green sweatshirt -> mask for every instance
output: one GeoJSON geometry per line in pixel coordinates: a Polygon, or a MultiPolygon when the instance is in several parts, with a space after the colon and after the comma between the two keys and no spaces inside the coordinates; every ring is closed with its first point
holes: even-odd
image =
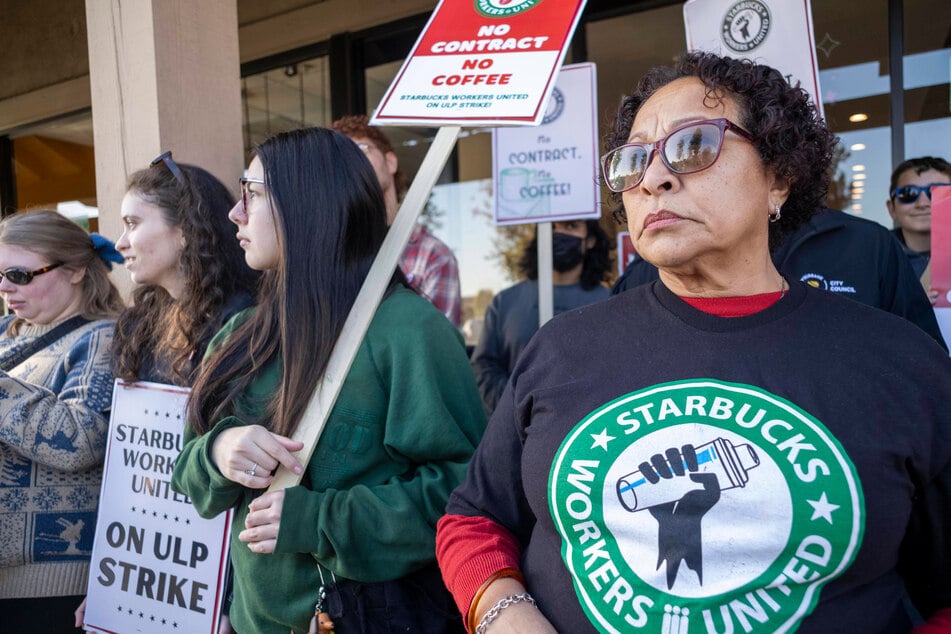
{"type": "MultiPolygon", "coordinates": [[[[449,493],[463,479],[468,462],[484,430],[485,421],[480,399],[459,332],[426,300],[401,287],[380,304],[299,486],[287,488],[275,554],[254,554],[239,539],[250,501],[261,493],[224,478],[211,459],[211,445],[222,430],[259,420],[265,398],[279,388],[281,366],[275,359],[237,402],[233,415],[220,420],[210,432],[198,438],[186,428],[186,444],[174,467],[173,488],[188,495],[202,517],[212,517],[234,507],[231,554],[235,573],[235,593],[230,615],[235,629],[243,634],[306,632],[321,582],[318,563],[328,583],[330,570],[339,578],[375,583],[398,578],[435,562],[435,524],[444,512],[449,493]]],[[[213,350],[248,314],[247,310],[226,325],[209,348],[213,350]]]]}

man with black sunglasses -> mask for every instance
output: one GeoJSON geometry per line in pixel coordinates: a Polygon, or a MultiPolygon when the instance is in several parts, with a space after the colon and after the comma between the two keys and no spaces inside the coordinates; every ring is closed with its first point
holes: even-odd
{"type": "MultiPolygon", "coordinates": [[[[951,165],[942,158],[926,156],[906,160],[899,165],[892,174],[889,189],[889,198],[886,204],[890,215],[897,226],[893,231],[901,244],[912,265],[916,276],[921,277],[930,263],[931,241],[931,209],[932,187],[951,184],[951,165]]],[[[931,295],[933,303],[936,296],[927,289],[931,295]]]]}

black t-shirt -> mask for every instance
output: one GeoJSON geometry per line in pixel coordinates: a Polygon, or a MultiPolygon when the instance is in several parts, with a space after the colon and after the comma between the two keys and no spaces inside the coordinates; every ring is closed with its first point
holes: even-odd
{"type": "Polygon", "coordinates": [[[770,632],[797,628],[804,632],[907,632],[910,625],[901,602],[906,588],[924,615],[951,604],[951,359],[934,341],[904,320],[793,281],[789,293],[770,308],[744,318],[719,318],[693,309],[658,282],[551,320],[524,350],[463,483],[450,498],[448,513],[487,516],[507,527],[525,546],[522,561],[528,588],[559,632],[617,631],[770,632]]]}

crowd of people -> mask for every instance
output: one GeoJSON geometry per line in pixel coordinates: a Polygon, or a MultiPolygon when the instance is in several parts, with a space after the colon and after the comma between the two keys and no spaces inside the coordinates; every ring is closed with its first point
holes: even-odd
{"type": "Polygon", "coordinates": [[[836,140],[804,92],[768,66],[706,53],[691,53],[647,73],[621,102],[601,165],[618,220],[626,223],[637,255],[610,290],[611,243],[599,221],[554,222],[552,274],[555,318],[539,329],[537,236],[518,262],[523,281],[499,293],[488,308],[479,341],[469,356],[459,330],[463,306],[453,252],[421,224],[415,229],[360,345],[312,454],[295,437],[406,188],[392,142],[363,115],[274,135],[258,145],[240,183],[240,200],[209,172],[164,154],[129,177],[121,208],[123,231],[114,244],[52,211],[22,211],[0,220],[0,293],[10,314],[0,322],[0,631],[68,632],[82,625],[114,377],[191,387],[182,448],[171,481],[204,518],[233,510],[229,577],[219,633],[358,632],[775,632],[951,633],[951,361],[928,299],[932,188],[951,183],[949,163],[931,156],[908,160],[894,170],[887,205],[895,231],[824,206],[836,140]],[[136,287],[127,307],[108,275],[113,263],[124,263],[136,287]],[[279,467],[301,477],[297,486],[270,491],[279,467]],[[844,279],[852,290],[829,292],[827,281],[844,279]]]}

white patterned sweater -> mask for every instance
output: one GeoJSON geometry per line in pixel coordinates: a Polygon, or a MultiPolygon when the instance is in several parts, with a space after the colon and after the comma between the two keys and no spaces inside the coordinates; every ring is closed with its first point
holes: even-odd
{"type": "MultiPolygon", "coordinates": [[[[0,599],[79,595],[85,592],[96,519],[113,386],[110,357],[114,326],[113,320],[97,320],[81,325],[5,372],[0,371],[0,599]]],[[[36,326],[24,325],[15,338],[4,334],[12,316],[0,318],[0,363],[59,324],[36,326]]]]}

